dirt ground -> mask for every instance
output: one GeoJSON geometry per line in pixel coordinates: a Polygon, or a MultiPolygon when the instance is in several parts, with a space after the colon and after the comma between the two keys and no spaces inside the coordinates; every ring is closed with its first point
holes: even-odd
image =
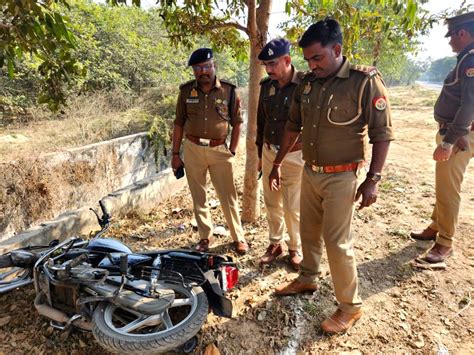
{"type": "MultiPolygon", "coordinates": [[[[258,259],[264,252],[268,243],[267,227],[264,215],[256,223],[243,225],[251,247],[250,253],[242,257],[232,253],[230,237],[219,237],[212,251],[234,255],[240,269],[239,286],[229,293],[234,305],[234,319],[225,319],[211,315],[199,334],[199,345],[195,353],[200,353],[213,342],[222,354],[281,354],[343,352],[354,354],[363,353],[421,353],[425,354],[474,353],[474,308],[471,304],[474,288],[474,173],[474,164],[470,165],[464,184],[461,211],[454,253],[445,271],[420,270],[412,268],[410,261],[429,247],[431,243],[415,242],[408,237],[412,228],[425,227],[428,223],[434,200],[434,163],[431,158],[436,127],[432,117],[432,109],[437,93],[431,90],[393,88],[391,94],[397,140],[392,144],[380,189],[380,195],[376,205],[355,213],[354,232],[361,292],[364,302],[365,315],[347,334],[329,337],[321,333],[320,322],[334,311],[336,307],[327,261],[323,260],[320,289],[313,294],[278,298],[273,295],[274,287],[295,277],[284,256],[271,266],[259,269],[258,259]]],[[[39,318],[33,307],[33,288],[25,288],[0,297],[0,354],[21,353],[50,354],[87,354],[104,353],[95,342],[91,334],[73,333],[68,336],[52,329],[46,320],[39,318]]],[[[191,229],[192,208],[190,194],[186,189],[149,214],[137,213],[114,223],[112,230],[109,234],[130,244],[134,250],[145,250],[173,247],[192,248],[198,239],[198,234],[191,229]]],[[[242,191],[244,164],[242,149],[236,167],[238,190],[242,191]]],[[[215,225],[224,225],[222,212],[217,208],[213,212],[215,225]]],[[[216,198],[213,189],[209,186],[209,198],[216,198]]]]}

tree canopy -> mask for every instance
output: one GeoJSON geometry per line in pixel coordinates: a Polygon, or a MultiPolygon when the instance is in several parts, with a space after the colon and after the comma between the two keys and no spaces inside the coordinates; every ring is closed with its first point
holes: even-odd
{"type": "Polygon", "coordinates": [[[21,59],[30,54],[36,56],[39,60],[37,64],[37,72],[42,80],[40,84],[41,92],[38,101],[42,103],[46,103],[53,109],[65,101],[64,83],[68,82],[70,77],[83,72],[83,66],[71,54],[76,45],[75,37],[70,28],[68,19],[59,9],[59,5],[68,6],[66,0],[52,0],[46,1],[24,0],[2,2],[0,6],[2,13],[0,21],[0,69],[6,67],[11,78],[15,72],[16,60],[21,59]]]}

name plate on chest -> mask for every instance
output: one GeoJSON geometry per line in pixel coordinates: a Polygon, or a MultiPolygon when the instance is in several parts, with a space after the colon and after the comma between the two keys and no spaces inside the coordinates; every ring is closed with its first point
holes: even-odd
{"type": "Polygon", "coordinates": [[[186,101],[186,103],[195,103],[195,104],[199,103],[199,98],[187,98],[186,101]]]}

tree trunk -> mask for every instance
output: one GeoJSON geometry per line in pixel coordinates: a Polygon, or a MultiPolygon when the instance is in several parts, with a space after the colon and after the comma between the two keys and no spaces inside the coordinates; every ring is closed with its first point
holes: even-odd
{"type": "MultiPolygon", "coordinates": [[[[242,201],[242,220],[246,222],[251,222],[256,220],[260,215],[259,194],[259,184],[257,178],[257,167],[258,161],[257,148],[255,144],[256,136],[258,100],[260,89],[260,81],[263,75],[263,70],[257,57],[267,40],[268,25],[271,8],[272,0],[261,0],[259,8],[256,8],[255,0],[248,1],[248,23],[247,27],[249,31],[250,47],[249,93],[248,108],[248,116],[246,142],[246,160],[244,182],[244,191],[242,201]]],[[[261,179],[263,183],[268,183],[265,179],[261,179]]]]}

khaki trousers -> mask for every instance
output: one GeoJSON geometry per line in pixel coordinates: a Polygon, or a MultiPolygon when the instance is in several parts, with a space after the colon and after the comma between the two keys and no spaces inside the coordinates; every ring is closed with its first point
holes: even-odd
{"type": "Polygon", "coordinates": [[[234,158],[232,154],[224,145],[214,147],[200,146],[185,139],[184,146],[184,158],[186,175],[193,201],[194,212],[201,240],[202,239],[208,239],[212,235],[213,229],[206,193],[207,172],[209,171],[211,181],[216,191],[226,221],[232,237],[234,241],[244,241],[245,239],[238,212],[238,198],[233,176],[233,169],[232,165],[234,158]]]}
{"type": "MultiPolygon", "coordinates": [[[[461,185],[463,181],[466,170],[470,160],[474,155],[474,131],[471,131],[468,138],[470,144],[468,150],[464,152],[460,151],[452,155],[448,161],[440,162],[436,162],[435,177],[436,201],[432,216],[431,228],[438,231],[438,236],[435,243],[448,247],[452,246],[459,213],[461,197],[461,185]]],[[[443,137],[438,133],[436,137],[436,143],[439,144],[443,137]]]]}
{"type": "Polygon", "coordinates": [[[286,242],[290,250],[301,250],[301,245],[299,228],[300,218],[300,200],[301,178],[304,162],[302,159],[302,151],[300,150],[288,153],[282,163],[281,170],[281,189],[277,191],[271,191],[268,182],[268,177],[273,167],[273,162],[277,153],[265,145],[263,147],[262,159],[263,183],[264,199],[267,212],[267,219],[269,227],[269,238],[271,244],[277,244],[285,241],[285,225],[287,227],[289,238],[286,242]]]}
{"type": "Polygon", "coordinates": [[[354,199],[357,187],[357,172],[347,172],[328,174],[314,172],[306,166],[303,170],[301,192],[301,213],[300,228],[303,256],[298,279],[305,283],[315,283],[320,271],[320,263],[323,250],[323,242],[325,245],[332,279],[336,297],[339,303],[339,307],[343,312],[354,313],[361,309],[362,302],[358,294],[358,280],[351,228],[351,224],[354,210],[354,199]]]}

